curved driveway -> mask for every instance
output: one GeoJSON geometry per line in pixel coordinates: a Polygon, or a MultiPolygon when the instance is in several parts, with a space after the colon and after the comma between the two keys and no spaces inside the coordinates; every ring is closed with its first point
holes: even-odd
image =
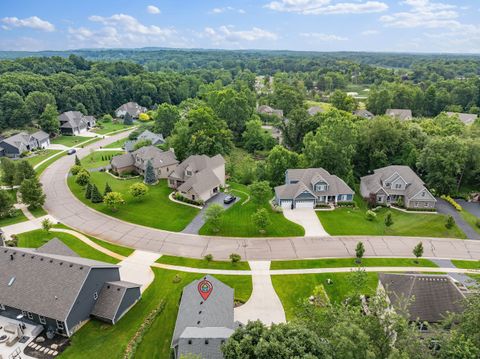
{"type": "MultiPolygon", "coordinates": [[[[122,221],[95,211],[82,203],[70,192],[66,182],[67,175],[74,162],[74,156],[66,156],[57,160],[43,172],[41,178],[47,198],[44,207],[52,216],[65,225],[92,236],[137,249],[178,256],[200,258],[210,253],[217,259],[227,259],[231,253],[237,253],[247,260],[269,260],[332,257],[354,257],[356,244],[360,239],[364,242],[366,249],[365,256],[392,257],[411,257],[413,248],[419,241],[423,242],[425,248],[424,257],[480,259],[480,241],[426,238],[394,237],[369,237],[365,236],[349,237],[251,238],[235,238],[213,237],[163,231],[122,221]]],[[[91,150],[98,149],[127,136],[128,131],[104,139],[78,150],[77,154],[80,159],[87,156],[91,150]]]]}

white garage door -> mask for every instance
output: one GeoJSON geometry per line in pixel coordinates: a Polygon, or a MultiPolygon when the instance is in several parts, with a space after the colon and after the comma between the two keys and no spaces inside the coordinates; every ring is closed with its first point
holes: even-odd
{"type": "Polygon", "coordinates": [[[292,201],[290,200],[282,200],[281,202],[281,206],[282,208],[286,208],[290,209],[292,204],[292,201]]]}
{"type": "Polygon", "coordinates": [[[298,208],[313,208],[314,206],[314,201],[310,200],[303,200],[301,201],[296,201],[295,203],[295,207],[298,208]]]}

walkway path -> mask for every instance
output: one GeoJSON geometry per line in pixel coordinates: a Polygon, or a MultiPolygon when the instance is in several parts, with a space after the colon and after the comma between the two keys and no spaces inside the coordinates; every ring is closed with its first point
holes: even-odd
{"type": "Polygon", "coordinates": [[[42,228],[42,221],[46,218],[50,219],[54,224],[56,221],[51,215],[47,215],[38,218],[34,218],[30,220],[3,227],[1,228],[5,235],[6,239],[10,239],[12,235],[31,231],[36,230],[42,228]]]}
{"type": "Polygon", "coordinates": [[[153,281],[155,276],[151,268],[152,264],[160,257],[161,254],[137,250],[118,264],[122,267],[120,267],[120,274],[122,281],[124,281],[141,284],[141,291],[143,292],[153,281]]]}
{"type": "MultiPolygon", "coordinates": [[[[353,257],[357,241],[363,241],[366,248],[365,256],[386,257],[412,257],[412,249],[419,241],[423,243],[426,257],[470,259],[480,259],[480,241],[432,238],[398,237],[367,237],[369,236],[263,238],[241,238],[213,237],[171,232],[146,227],[119,220],[96,211],[83,204],[71,193],[66,182],[67,175],[74,161],[73,156],[66,156],[57,160],[43,172],[41,179],[47,198],[44,208],[62,223],[81,232],[118,244],[142,250],[186,257],[202,258],[210,252],[217,260],[228,260],[231,253],[237,253],[247,260],[293,259],[329,257],[353,257]]],[[[95,142],[76,152],[79,158],[86,157],[93,150],[109,144],[128,136],[128,131],[95,142]]]]}
{"type": "MultiPolygon", "coordinates": [[[[468,287],[476,284],[476,281],[467,275],[463,273],[450,273],[449,275],[454,279],[459,282],[468,287]]],[[[451,260],[447,259],[432,259],[432,261],[440,267],[445,268],[457,268],[452,262],[451,260]]]]}
{"type": "Polygon", "coordinates": [[[274,289],[269,271],[270,265],[269,261],[248,262],[251,268],[253,288],[251,296],[247,302],[234,310],[234,317],[236,321],[246,324],[250,321],[260,320],[264,324],[269,325],[273,323],[277,324],[286,322],[285,314],[282,303],[274,289]]]}
{"type": "Polygon", "coordinates": [[[284,209],[283,212],[284,216],[289,220],[302,226],[305,230],[305,237],[316,237],[321,236],[325,237],[329,235],[324,229],[314,209],[304,208],[299,208],[295,209],[284,209]]]}
{"type": "Polygon", "coordinates": [[[475,240],[480,240],[480,234],[475,231],[470,225],[469,223],[464,220],[456,209],[450,204],[446,201],[440,198],[437,198],[437,202],[436,206],[439,213],[441,213],[453,216],[458,227],[466,234],[467,238],[475,240]]]}

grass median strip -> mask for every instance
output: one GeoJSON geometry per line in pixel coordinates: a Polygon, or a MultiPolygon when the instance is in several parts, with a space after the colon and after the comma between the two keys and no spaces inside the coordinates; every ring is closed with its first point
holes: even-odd
{"type": "Polygon", "coordinates": [[[240,262],[234,263],[226,261],[208,261],[204,259],[195,259],[180,257],[168,256],[164,255],[156,261],[158,263],[179,266],[190,267],[194,268],[215,269],[238,270],[249,270],[250,268],[248,262],[240,262]]]}
{"type": "Polygon", "coordinates": [[[360,264],[356,263],[354,258],[330,258],[326,259],[297,260],[277,261],[272,261],[270,269],[297,269],[320,268],[328,268],[351,267],[361,266],[366,267],[437,267],[439,266],[429,260],[420,258],[417,263],[414,259],[406,258],[363,258],[360,264]]]}
{"type": "Polygon", "coordinates": [[[480,271],[480,261],[476,261],[460,260],[454,260],[450,261],[458,268],[467,269],[479,269],[480,271]]]}

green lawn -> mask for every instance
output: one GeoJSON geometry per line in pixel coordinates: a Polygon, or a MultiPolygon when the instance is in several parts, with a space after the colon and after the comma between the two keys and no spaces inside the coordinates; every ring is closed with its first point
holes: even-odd
{"type": "Polygon", "coordinates": [[[69,147],[73,147],[85,141],[92,139],[91,137],[73,136],[61,135],[51,140],[52,145],[53,144],[60,144],[69,147]]]}
{"type": "Polygon", "coordinates": [[[105,134],[116,131],[125,130],[126,130],[134,125],[125,125],[121,122],[118,122],[114,121],[108,122],[98,121],[97,123],[97,127],[91,131],[100,134],[105,134]]]}
{"type": "MultiPolygon", "coordinates": [[[[127,247],[115,244],[102,240],[96,238],[83,233],[81,233],[97,244],[111,251],[121,255],[125,257],[127,257],[133,253],[134,249],[127,247]]],[[[63,224],[56,224],[55,223],[54,228],[60,228],[64,229],[75,230],[63,224]]]]}
{"type": "Polygon", "coordinates": [[[30,213],[36,218],[38,218],[44,216],[48,214],[42,207],[39,207],[35,209],[31,209],[29,208],[30,213]]]}
{"type": "MultiPolygon", "coordinates": [[[[313,292],[316,285],[323,284],[331,302],[340,302],[352,294],[351,277],[351,273],[327,273],[323,274],[286,275],[273,275],[272,280],[273,286],[283,305],[286,314],[287,320],[291,320],[295,318],[297,311],[301,305],[313,292]],[[328,277],[332,280],[333,284],[327,284],[328,277]]],[[[378,277],[377,273],[367,273],[367,282],[362,293],[371,295],[375,292],[378,282],[378,277]]]]}
{"type": "Polygon", "coordinates": [[[13,217],[9,217],[3,218],[0,219],[0,227],[8,226],[14,224],[15,224],[26,221],[28,220],[21,211],[22,210],[15,210],[14,215],[13,217]]]}
{"type": "MultiPolygon", "coordinates": [[[[316,268],[327,268],[350,267],[356,267],[357,265],[354,258],[330,258],[328,259],[296,260],[284,261],[273,261],[271,264],[271,269],[293,269],[316,268]]],[[[361,262],[361,266],[366,267],[385,267],[389,266],[394,267],[437,267],[439,266],[429,260],[420,258],[417,264],[414,259],[406,258],[363,258],[361,262]]]]}
{"type": "Polygon", "coordinates": [[[476,261],[458,260],[454,260],[450,261],[458,268],[467,269],[479,269],[480,271],[480,261],[476,261]]]}
{"type": "MultiPolygon", "coordinates": [[[[63,354],[62,358],[74,359],[93,358],[122,358],[127,344],[148,315],[161,301],[165,299],[165,307],[161,314],[155,319],[150,329],[143,338],[137,350],[135,358],[169,358],[171,337],[173,332],[177,314],[181,292],[184,286],[202,276],[198,274],[184,273],[154,268],[155,280],[143,294],[142,300],[130,310],[116,325],[112,326],[99,321],[93,320],[89,322],[78,331],[72,338],[71,344],[63,354]],[[177,274],[182,280],[178,283],[173,283],[173,279],[177,274]]],[[[215,276],[220,280],[231,286],[235,289],[235,298],[244,301],[249,297],[252,288],[250,276],[215,276]]]]}
{"type": "Polygon", "coordinates": [[[18,247],[38,248],[53,238],[58,238],[72,250],[82,257],[115,264],[120,261],[96,250],[84,243],[74,236],[67,233],[55,232],[46,233],[44,230],[40,229],[19,234],[18,235],[19,242],[18,243],[18,247]]]}
{"type": "Polygon", "coordinates": [[[142,199],[134,199],[128,192],[128,188],[134,183],[142,181],[142,179],[119,180],[114,178],[108,174],[103,172],[93,172],[91,175],[91,182],[97,185],[102,194],[107,181],[113,190],[122,193],[126,202],[118,211],[114,212],[102,203],[94,204],[84,198],[84,188],[75,183],[75,177],[71,175],[68,179],[68,184],[72,192],[84,203],[98,211],[122,220],[150,227],[177,232],[183,230],[192,220],[198,214],[199,209],[173,202],[167,199],[172,190],[168,188],[166,180],[161,180],[156,186],[149,186],[149,193],[142,199]]]}
{"type": "Polygon", "coordinates": [[[365,213],[367,209],[364,201],[356,196],[355,198],[358,208],[338,208],[333,211],[318,211],[316,212],[325,230],[331,235],[369,235],[435,237],[460,238],[466,238],[465,234],[456,226],[448,230],[445,226],[447,216],[439,214],[428,214],[408,213],[393,209],[389,209],[383,208],[376,212],[378,216],[372,221],[365,220],[365,213]],[[389,229],[384,224],[385,216],[389,210],[392,214],[393,224],[389,229]]]}
{"type": "Polygon", "coordinates": [[[68,152],[64,151],[63,152],[51,159],[47,161],[41,165],[36,168],[35,170],[38,176],[40,176],[46,168],[56,161],[62,157],[67,155],[67,153],[68,152]]]}
{"type": "Polygon", "coordinates": [[[110,159],[114,156],[116,155],[123,154],[123,152],[107,151],[95,151],[81,160],[82,166],[87,169],[91,169],[95,168],[104,167],[110,163],[110,159]]]}
{"type": "Polygon", "coordinates": [[[271,206],[267,203],[261,206],[268,210],[271,223],[267,228],[266,233],[261,234],[252,222],[251,217],[259,207],[251,200],[242,205],[248,196],[244,194],[249,192],[248,187],[237,183],[229,183],[234,194],[241,199],[224,213],[221,223],[221,228],[219,232],[214,232],[209,224],[206,224],[200,229],[199,234],[206,235],[212,235],[236,237],[283,237],[304,236],[304,228],[286,219],[281,212],[276,212],[272,210],[271,206]]]}
{"type": "Polygon", "coordinates": [[[464,209],[460,213],[461,217],[478,233],[480,234],[480,227],[477,226],[477,222],[479,219],[474,215],[464,209]]]}
{"type": "Polygon", "coordinates": [[[129,138],[123,138],[125,139],[118,140],[106,146],[103,147],[105,148],[123,148],[123,146],[128,139],[129,138]]]}
{"type": "Polygon", "coordinates": [[[35,152],[35,156],[27,158],[26,161],[30,163],[33,166],[37,165],[37,164],[51,156],[57,153],[61,152],[61,150],[43,150],[35,152]]]}
{"type": "Polygon", "coordinates": [[[249,270],[250,268],[248,262],[241,262],[233,263],[226,261],[209,261],[202,259],[195,259],[180,257],[168,256],[164,255],[155,262],[165,264],[197,268],[216,269],[241,270],[249,270]]]}

